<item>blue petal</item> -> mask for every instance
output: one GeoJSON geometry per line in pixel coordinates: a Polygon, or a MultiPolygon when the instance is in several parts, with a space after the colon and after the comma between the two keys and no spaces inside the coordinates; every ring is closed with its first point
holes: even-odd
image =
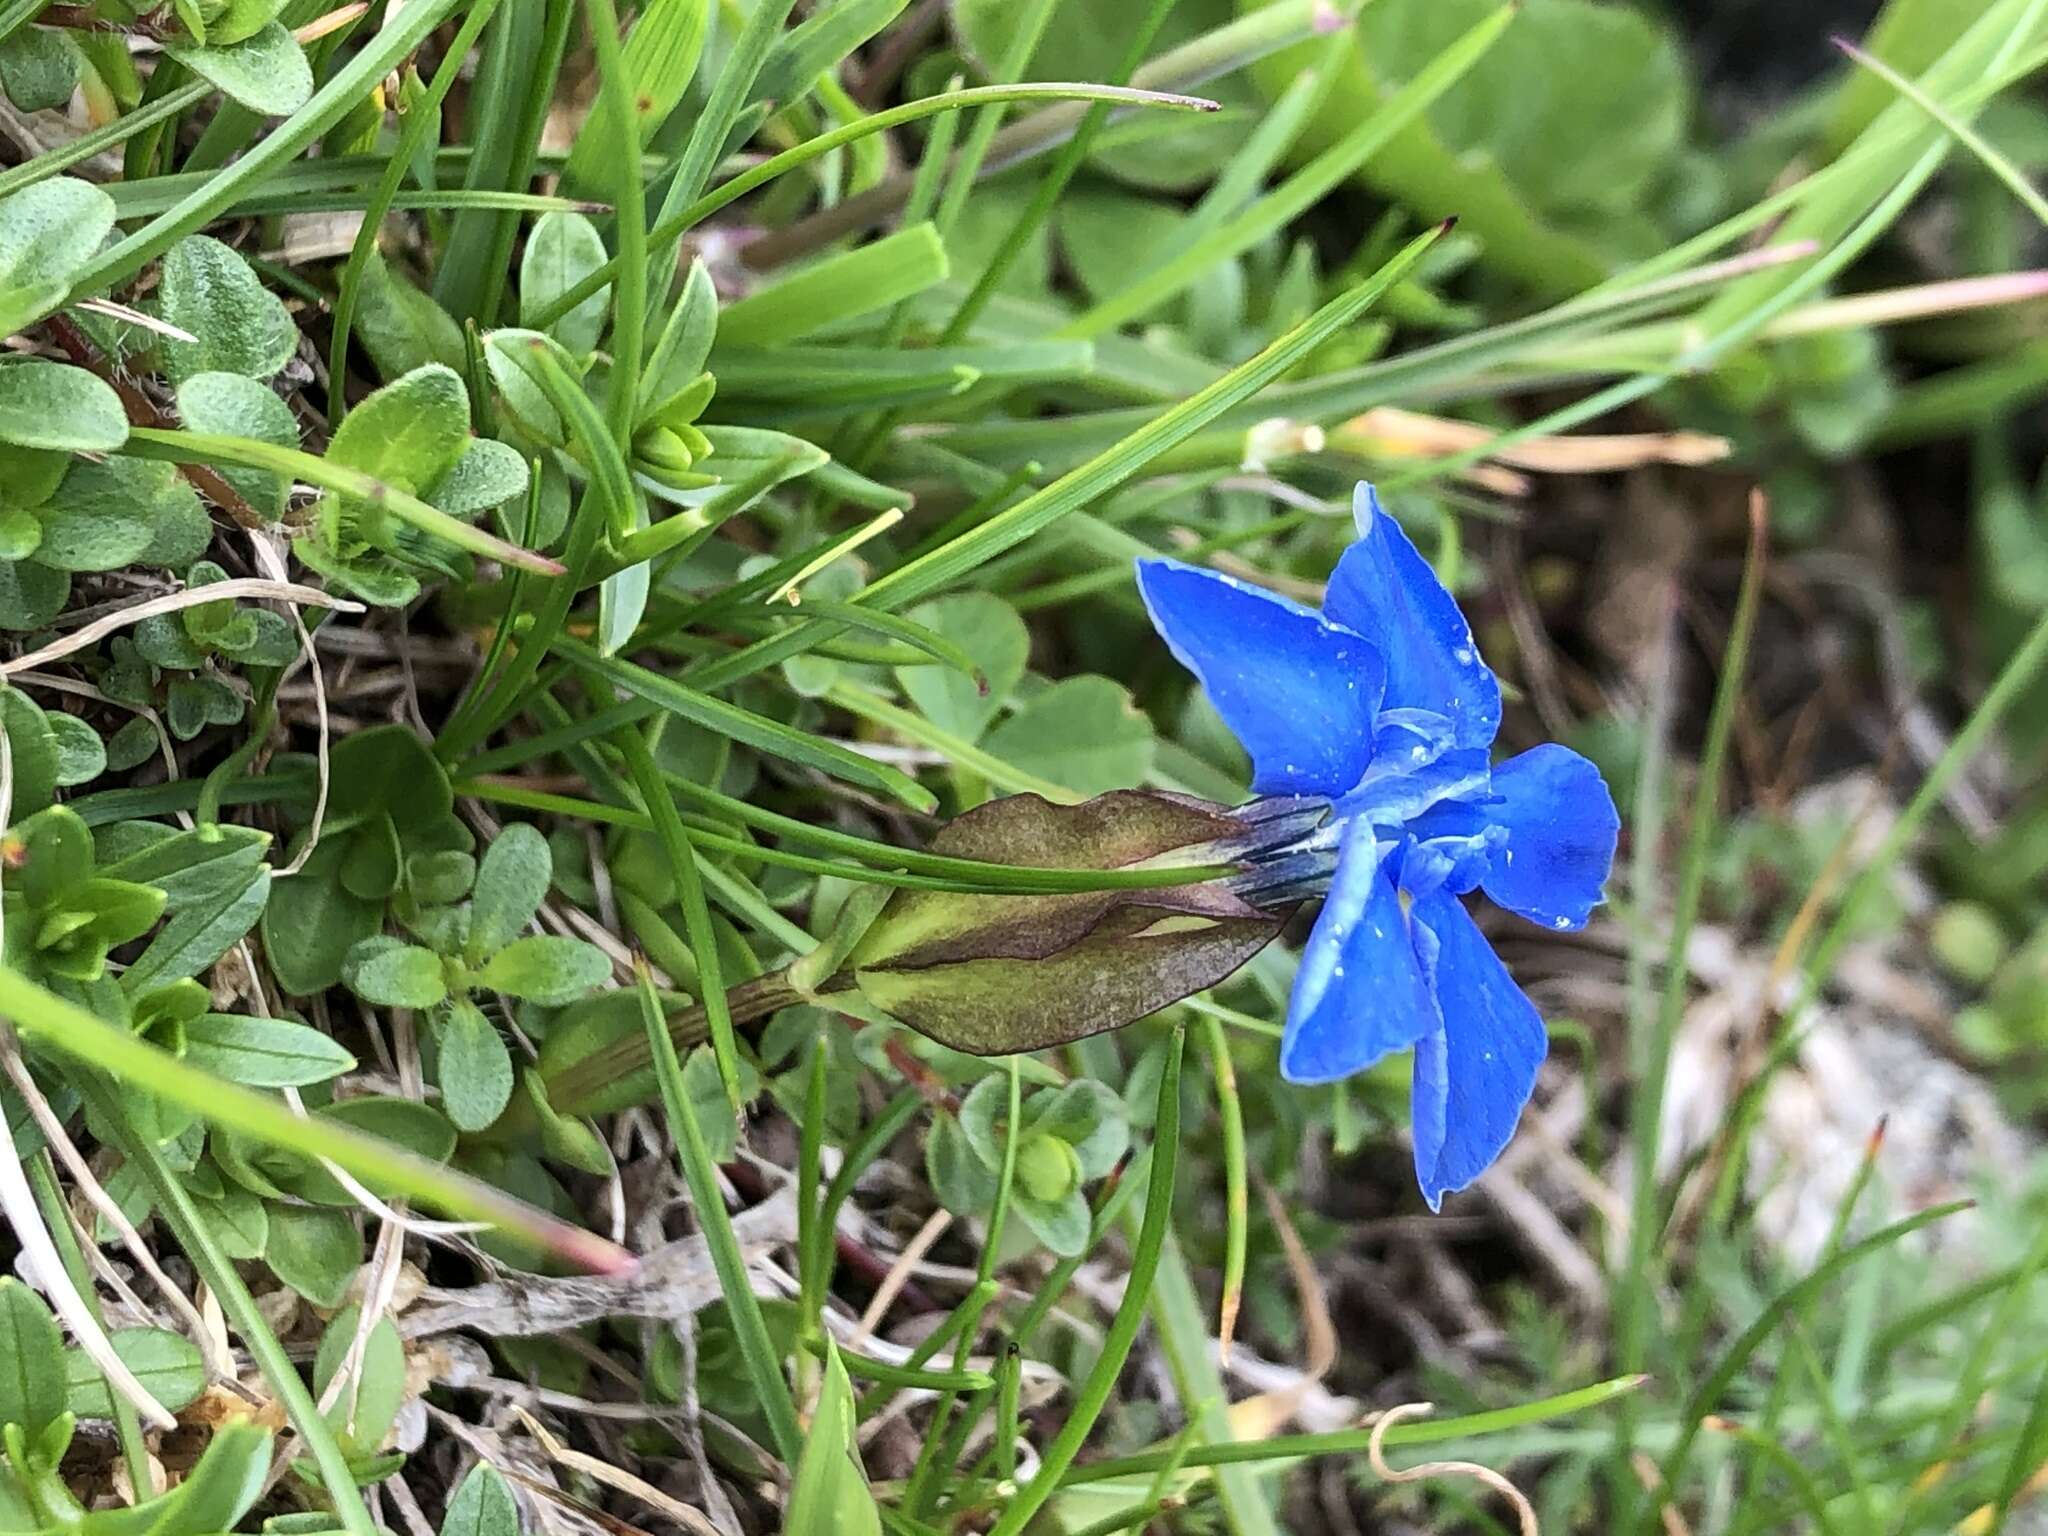
{"type": "Polygon", "coordinates": [[[1501,718],[1500,684],[1479,655],[1469,625],[1450,594],[1392,517],[1385,513],[1370,485],[1361,484],[1354,495],[1354,513],[1361,537],[1341,557],[1329,584],[1325,607],[1327,617],[1363,635],[1383,652],[1387,674],[1384,707],[1430,710],[1450,721],[1458,748],[1486,747],[1495,739],[1501,718]]]}
{"type": "Polygon", "coordinates": [[[1495,856],[1482,888],[1494,902],[1532,921],[1560,930],[1582,929],[1598,902],[1613,860],[1620,821],[1613,799],[1597,768],[1586,758],[1562,746],[1546,743],[1509,760],[1493,771],[1492,789],[1498,801],[1481,807],[1490,821],[1506,830],[1505,845],[1495,856]]]}
{"type": "Polygon", "coordinates": [[[1177,658],[1199,678],[1212,703],[1254,760],[1253,788],[1260,793],[1337,795],[1357,783],[1371,759],[1374,720],[1386,682],[1381,657],[1358,635],[1293,602],[1214,572],[1163,560],[1138,562],[1138,587],[1154,624],[1177,658]]]}
{"type": "Polygon", "coordinates": [[[1396,886],[1412,897],[1428,896],[1441,889],[1461,895],[1477,887],[1485,877],[1505,834],[1504,829],[1489,826],[1466,835],[1442,835],[1423,838],[1409,836],[1404,847],[1396,886]]]}
{"type": "Polygon", "coordinates": [[[1328,1083],[1357,1073],[1439,1027],[1440,1019],[1415,950],[1401,903],[1369,827],[1349,827],[1332,885],[1304,952],[1291,997],[1280,1057],[1283,1077],[1297,1083],[1328,1083]]]}
{"type": "Polygon", "coordinates": [[[1466,1187],[1494,1162],[1510,1140],[1547,1050],[1547,1035],[1537,1010],[1509,975],[1456,896],[1441,892],[1413,904],[1418,951],[1432,967],[1444,1027],[1416,1044],[1412,1120],[1417,1179],[1426,1200],[1434,1211],[1445,1193],[1466,1187]]]}

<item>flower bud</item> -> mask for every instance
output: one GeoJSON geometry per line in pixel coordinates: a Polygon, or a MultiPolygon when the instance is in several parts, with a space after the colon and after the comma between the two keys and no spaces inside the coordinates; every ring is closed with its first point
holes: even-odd
{"type": "MultiPolygon", "coordinates": [[[[1249,905],[1216,882],[1045,894],[964,894],[905,888],[892,897],[852,950],[837,981],[855,984],[871,1004],[950,1048],[985,1055],[1040,1049],[1127,1024],[1226,978],[1272,939],[1283,920],[1249,905]]],[[[1247,829],[1223,808],[1187,797],[1131,790],[1113,792],[1077,805],[1056,805],[1034,794],[997,799],[958,818],[933,838],[932,852],[1028,868],[1118,870],[1240,863],[1247,829]]]]}

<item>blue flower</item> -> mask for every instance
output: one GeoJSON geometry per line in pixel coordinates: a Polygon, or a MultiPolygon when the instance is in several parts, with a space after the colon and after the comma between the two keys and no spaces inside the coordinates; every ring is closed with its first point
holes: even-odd
{"type": "Polygon", "coordinates": [[[1505,908],[1554,931],[1582,928],[1597,903],[1614,854],[1620,818],[1595,765],[1564,747],[1544,744],[1495,766],[1489,753],[1501,721],[1501,692],[1454,600],[1369,487],[1361,484],[1353,502],[1359,537],[1337,563],[1321,613],[1215,572],[1163,560],[1139,561],[1138,584],[1154,625],[1249,753],[1258,794],[1330,809],[1291,854],[1280,887],[1326,890],[1295,981],[1281,1047],[1282,1075],[1300,1084],[1336,1081],[1413,1047],[1413,1145],[1419,1186],[1431,1207],[1471,1182],[1500,1155],[1531,1092],[1547,1043],[1543,1023],[1460,901],[1476,888],[1505,908]]]}

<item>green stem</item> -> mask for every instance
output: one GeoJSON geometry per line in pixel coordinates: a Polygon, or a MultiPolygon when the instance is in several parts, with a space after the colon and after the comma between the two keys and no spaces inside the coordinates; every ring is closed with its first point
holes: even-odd
{"type": "Polygon", "coordinates": [[[626,728],[616,738],[635,785],[652,818],[654,833],[675,877],[686,933],[697,965],[698,987],[722,1082],[735,1115],[741,1109],[738,1050],[717,941],[696,858],[671,794],[646,742],[637,729],[626,728]]]}
{"type": "Polygon", "coordinates": [[[664,1107],[700,1227],[717,1272],[734,1335],[779,1456],[793,1468],[800,1458],[804,1438],[789,1388],[751,1284],[750,1276],[719,1187],[716,1167],[685,1086],[681,1063],[645,962],[637,965],[637,983],[644,1024],[660,1083],[664,1107]]]}
{"type": "Polygon", "coordinates": [[[122,1150],[150,1187],[159,1217],[163,1219],[243,1340],[313,1460],[348,1536],[380,1536],[342,1451],[298,1371],[231,1262],[213,1241],[202,1216],[179,1180],[148,1140],[128,1134],[118,1097],[97,1075],[79,1074],[80,1086],[102,1120],[122,1140],[122,1150]]]}
{"type": "Polygon", "coordinates": [[[0,174],[0,196],[5,196],[46,179],[91,158],[142,131],[174,117],[207,98],[216,89],[209,81],[196,81],[163,96],[0,174]]]}
{"type": "Polygon", "coordinates": [[[1039,1471],[1005,1508],[989,1536],[1020,1536],[1064,1480],[1092,1431],[1120,1377],[1150,1303],[1154,1281],[1169,1232],[1177,1160],[1180,1147],[1180,1076],[1185,1043],[1183,1032],[1177,1027],[1170,1037],[1166,1064],[1161,1079],[1154,1124],[1152,1165],[1143,1218],[1123,1297],[1092,1367],[1058,1435],[1044,1453],[1039,1471]]]}

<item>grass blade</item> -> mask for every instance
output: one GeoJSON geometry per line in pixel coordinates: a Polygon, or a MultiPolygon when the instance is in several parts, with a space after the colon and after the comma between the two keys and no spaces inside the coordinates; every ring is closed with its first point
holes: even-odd
{"type": "Polygon", "coordinates": [[[723,1200],[714,1163],[684,1082],[681,1064],[649,972],[642,962],[638,967],[637,988],[668,1121],[701,1230],[709,1247],[744,1364],[782,1460],[794,1467],[804,1443],[793,1400],[752,1287],[745,1260],[723,1200]]]}

